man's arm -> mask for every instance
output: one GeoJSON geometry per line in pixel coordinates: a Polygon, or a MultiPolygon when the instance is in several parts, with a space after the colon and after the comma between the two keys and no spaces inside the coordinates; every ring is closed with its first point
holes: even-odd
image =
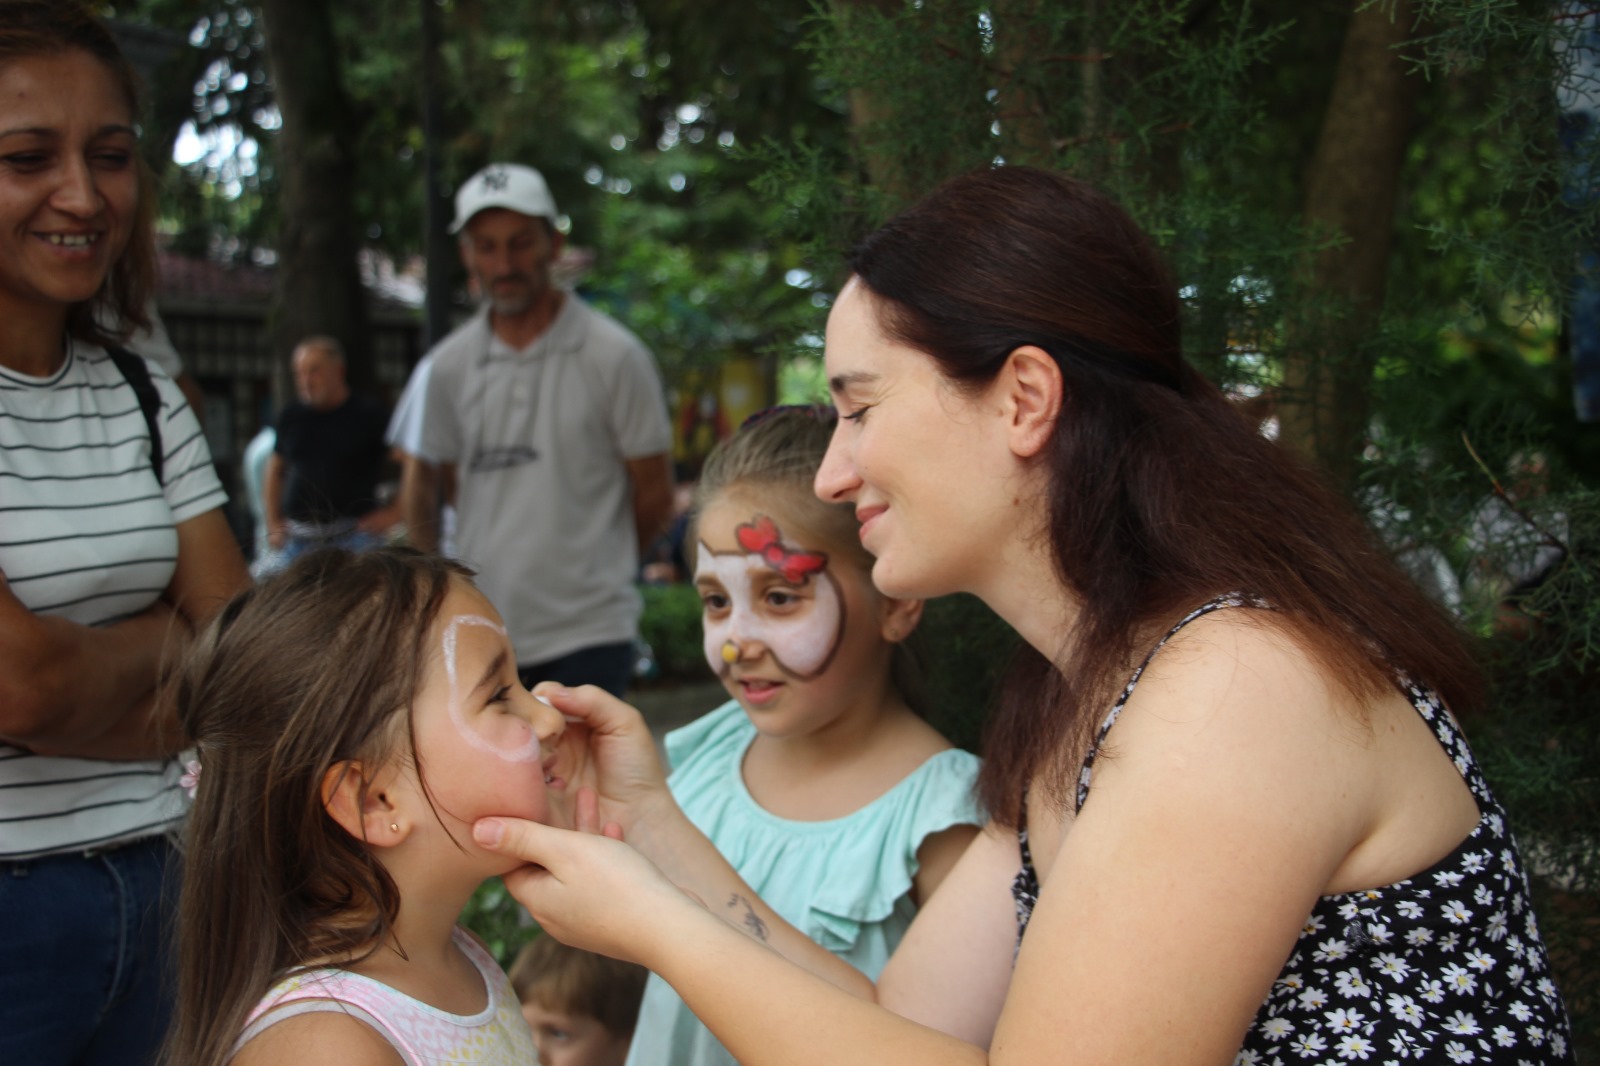
{"type": "Polygon", "coordinates": [[[407,526],[407,538],[411,546],[426,552],[438,552],[442,486],[454,484],[454,465],[431,463],[414,455],[406,454],[403,459],[399,498],[401,511],[407,526]]]}
{"type": "MultiPolygon", "coordinates": [[[[360,517],[357,528],[364,532],[379,535],[385,535],[394,527],[405,520],[398,484],[395,494],[388,502],[375,507],[360,517]]],[[[390,467],[403,473],[407,455],[401,448],[395,447],[386,449],[385,461],[390,467]]]]}
{"type": "Polygon", "coordinates": [[[287,527],[282,514],[282,495],[286,464],[281,454],[274,452],[268,460],[263,479],[262,496],[262,509],[271,548],[282,549],[287,539],[287,527]]]}
{"type": "Polygon", "coordinates": [[[633,508],[640,552],[644,552],[667,527],[671,517],[673,480],[670,457],[665,453],[625,461],[632,488],[633,508]]]}

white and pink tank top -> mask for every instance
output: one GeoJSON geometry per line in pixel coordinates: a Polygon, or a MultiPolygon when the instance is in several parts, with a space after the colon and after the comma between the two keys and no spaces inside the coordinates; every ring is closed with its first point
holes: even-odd
{"type": "Polygon", "coordinates": [[[530,1066],[538,1057],[517,999],[504,972],[484,948],[460,927],[453,933],[454,942],[481,973],[488,994],[485,1009],[473,1015],[454,1015],[412,998],[379,981],[341,969],[325,968],[298,973],[279,981],[253,1009],[234,1048],[235,1055],[249,1040],[273,1025],[300,1014],[319,1012],[342,1012],[369,1025],[394,1046],[408,1066],[530,1066]]]}

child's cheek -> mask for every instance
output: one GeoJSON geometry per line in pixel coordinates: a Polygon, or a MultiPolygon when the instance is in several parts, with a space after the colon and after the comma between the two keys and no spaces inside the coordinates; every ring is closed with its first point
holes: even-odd
{"type": "Polygon", "coordinates": [[[538,742],[530,724],[523,719],[510,715],[485,715],[478,731],[491,750],[507,760],[516,762],[537,761],[540,757],[538,742]]]}
{"type": "Polygon", "coordinates": [[[541,745],[530,724],[523,718],[490,710],[469,716],[461,714],[452,707],[452,721],[464,741],[473,748],[507,762],[518,763],[538,763],[542,756],[541,745]]]}

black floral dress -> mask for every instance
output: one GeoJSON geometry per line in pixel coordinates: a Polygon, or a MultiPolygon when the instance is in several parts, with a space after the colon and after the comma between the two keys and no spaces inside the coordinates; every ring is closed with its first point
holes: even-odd
{"type": "MultiPolygon", "coordinates": [[[[1347,1066],[1352,1063],[1550,1064],[1574,1062],[1569,1025],[1530,903],[1526,875],[1502,808],[1493,796],[1455,722],[1432,691],[1404,680],[1401,687],[1468,783],[1480,810],[1480,821],[1452,852],[1428,869],[1382,888],[1322,897],[1308,917],[1294,949],[1245,1036],[1234,1066],[1347,1066]]],[[[1174,626],[1136,671],[1101,726],[1079,777],[1077,807],[1088,798],[1093,765],[1102,743],[1152,657],[1184,624],[1217,609],[1260,605],[1232,595],[1205,604],[1174,626]]],[[[1021,939],[1039,892],[1024,825],[1018,834],[1023,866],[1013,885],[1021,939]]]]}

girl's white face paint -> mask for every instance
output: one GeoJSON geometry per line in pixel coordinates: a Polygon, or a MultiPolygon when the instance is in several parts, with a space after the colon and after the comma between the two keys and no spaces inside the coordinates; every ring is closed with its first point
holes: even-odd
{"type": "MultiPolygon", "coordinates": [[[[478,615],[459,615],[450,619],[444,628],[441,639],[441,652],[448,682],[448,711],[451,721],[463,739],[473,747],[509,762],[528,763],[541,761],[541,747],[537,736],[530,726],[526,741],[513,745],[501,744],[474,729],[465,714],[465,701],[470,692],[464,690],[458,667],[458,631],[465,626],[482,626],[505,638],[506,629],[494,620],[478,615]]],[[[465,684],[472,685],[470,678],[465,684]]]]}
{"type": "MultiPolygon", "coordinates": [[[[716,553],[703,540],[697,545],[696,582],[716,581],[727,598],[727,610],[704,614],[704,651],[709,665],[720,676],[728,675],[730,667],[722,648],[731,641],[736,648],[755,641],[766,648],[782,672],[803,680],[815,677],[828,667],[843,635],[845,614],[837,583],[824,566],[807,572],[797,583],[782,581],[772,560],[760,553],[733,552],[716,553]],[[786,614],[774,611],[764,600],[776,589],[809,587],[814,587],[813,599],[806,610],[786,614]]],[[[785,544],[794,553],[819,555],[785,544]]]]}

